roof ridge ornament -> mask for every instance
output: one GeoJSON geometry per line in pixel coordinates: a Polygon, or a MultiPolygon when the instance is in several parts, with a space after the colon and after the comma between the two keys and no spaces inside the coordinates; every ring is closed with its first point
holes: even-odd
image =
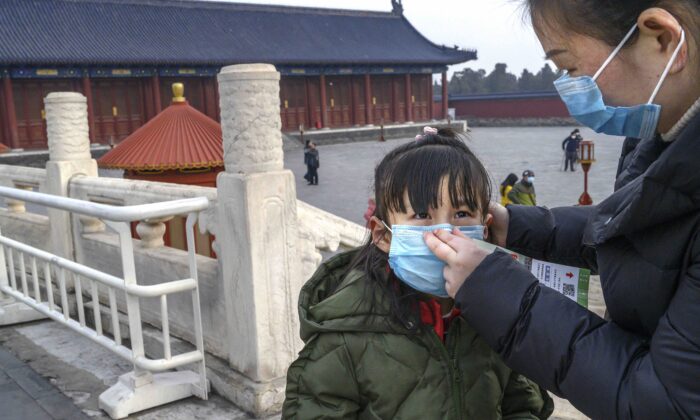
{"type": "Polygon", "coordinates": [[[404,11],[402,3],[402,0],[392,0],[392,13],[396,15],[403,15],[403,11],[404,11]]]}

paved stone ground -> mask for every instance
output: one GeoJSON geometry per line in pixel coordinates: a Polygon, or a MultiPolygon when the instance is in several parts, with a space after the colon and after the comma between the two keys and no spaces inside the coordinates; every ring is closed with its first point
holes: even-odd
{"type": "MultiPolygon", "coordinates": [[[[88,339],[53,321],[40,321],[27,324],[0,328],[0,404],[1,410],[0,418],[10,420],[77,419],[110,419],[98,406],[99,395],[116,382],[119,376],[133,369],[128,362],[88,339]]],[[[207,402],[194,397],[154,409],[141,412],[129,417],[130,419],[149,420],[240,420],[252,418],[232,404],[217,395],[211,395],[207,402]]]]}
{"type": "MultiPolygon", "coordinates": [[[[583,175],[579,167],[575,173],[561,171],[563,156],[560,144],[573,128],[563,127],[523,128],[475,128],[471,131],[469,145],[482,160],[492,176],[494,185],[498,185],[511,171],[520,176],[525,169],[533,169],[536,174],[536,189],[539,203],[551,207],[576,204],[583,190],[583,175]]],[[[371,192],[374,167],[389,150],[412,139],[324,146],[319,147],[321,164],[318,186],[308,186],[303,178],[305,171],[302,148],[288,147],[285,153],[285,166],[296,174],[297,196],[306,202],[347,219],[364,224],[363,216],[371,192]]],[[[590,173],[590,194],[597,203],[612,193],[614,180],[622,139],[599,135],[584,128],[583,136],[596,142],[597,160],[590,173]]]]}

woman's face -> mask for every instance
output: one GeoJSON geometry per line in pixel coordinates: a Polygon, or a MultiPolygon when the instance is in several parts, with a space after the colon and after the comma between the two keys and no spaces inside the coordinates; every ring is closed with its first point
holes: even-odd
{"type": "MultiPolygon", "coordinates": [[[[662,9],[654,8],[643,12],[638,21],[639,27],[636,34],[623,48],[604,70],[597,80],[598,85],[603,93],[605,103],[610,106],[633,106],[647,103],[680,41],[681,25],[671,14],[662,9]]],[[[569,72],[572,77],[583,76],[593,76],[616,47],[593,37],[558,28],[553,25],[536,25],[535,30],[548,59],[551,59],[558,68],[569,72]]],[[[693,72],[697,65],[689,65],[688,51],[692,42],[691,35],[687,34],[686,43],[682,48],[654,103],[661,105],[662,113],[658,131],[667,132],[700,95],[700,89],[695,81],[697,72],[693,72]]],[[[623,33],[632,28],[621,28],[623,33]]]]}

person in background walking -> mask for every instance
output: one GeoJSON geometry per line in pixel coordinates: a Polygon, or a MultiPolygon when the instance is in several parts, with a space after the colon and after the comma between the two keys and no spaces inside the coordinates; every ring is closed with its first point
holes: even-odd
{"type": "Polygon", "coordinates": [[[535,176],[534,172],[530,170],[523,171],[522,179],[515,184],[507,196],[511,204],[530,206],[536,206],[536,195],[534,186],[535,176]]]}
{"type": "Polygon", "coordinates": [[[319,153],[316,147],[315,143],[310,143],[307,155],[308,156],[305,160],[307,165],[308,173],[308,185],[318,185],[318,169],[320,165],[319,153]]]}
{"type": "Polygon", "coordinates": [[[510,173],[502,183],[500,187],[501,203],[504,206],[508,206],[506,205],[512,204],[508,196],[511,191],[516,183],[518,182],[518,178],[516,174],[510,173]]]}
{"type": "Polygon", "coordinates": [[[562,143],[562,148],[565,152],[565,164],[564,171],[567,171],[570,166],[571,171],[574,172],[576,168],[574,166],[577,159],[577,156],[579,145],[582,140],[579,129],[575,129],[562,143]]]}
{"type": "Polygon", "coordinates": [[[310,145],[310,140],[306,140],[305,142],[304,149],[304,164],[307,166],[307,170],[304,176],[304,179],[308,182],[310,182],[309,175],[309,169],[308,164],[310,145]]]}

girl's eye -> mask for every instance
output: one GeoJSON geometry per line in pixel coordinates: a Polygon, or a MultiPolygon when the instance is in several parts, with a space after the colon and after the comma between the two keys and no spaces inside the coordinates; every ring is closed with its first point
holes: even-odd
{"type": "Polygon", "coordinates": [[[416,219],[421,219],[419,220],[427,219],[430,217],[428,213],[416,213],[414,217],[416,219]]]}
{"type": "Polygon", "coordinates": [[[456,218],[465,218],[470,217],[469,213],[465,211],[458,211],[456,214],[456,218]]]}

